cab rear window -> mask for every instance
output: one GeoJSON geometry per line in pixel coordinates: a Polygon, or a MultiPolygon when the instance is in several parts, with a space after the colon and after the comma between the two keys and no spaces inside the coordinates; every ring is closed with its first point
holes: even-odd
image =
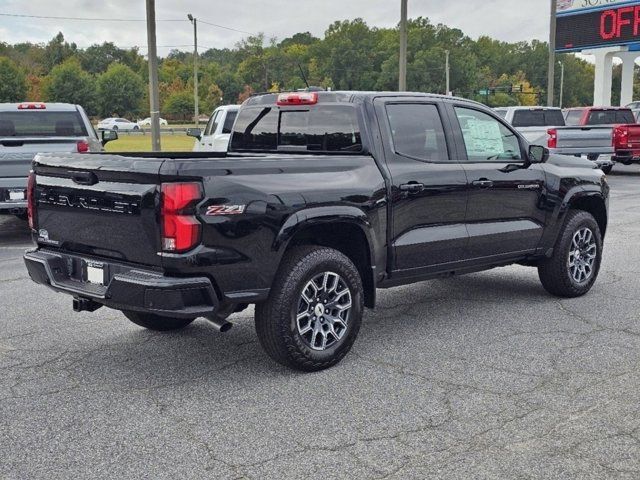
{"type": "Polygon", "coordinates": [[[564,126],[565,122],[564,118],[560,110],[550,110],[537,109],[533,110],[519,110],[514,112],[512,124],[515,127],[535,127],[558,126],[564,126]]]}
{"type": "Polygon", "coordinates": [[[88,133],[80,115],[77,111],[54,112],[50,111],[33,110],[34,111],[0,112],[0,137],[87,137],[88,133]]]}
{"type": "Polygon", "coordinates": [[[356,109],[349,105],[320,105],[308,108],[282,109],[274,107],[255,107],[241,109],[233,129],[231,145],[232,150],[279,151],[355,152],[362,152],[362,139],[356,109]]]}
{"type": "Polygon", "coordinates": [[[594,110],[590,112],[587,122],[587,125],[602,125],[625,124],[631,124],[635,123],[635,118],[630,110],[594,110]]]}

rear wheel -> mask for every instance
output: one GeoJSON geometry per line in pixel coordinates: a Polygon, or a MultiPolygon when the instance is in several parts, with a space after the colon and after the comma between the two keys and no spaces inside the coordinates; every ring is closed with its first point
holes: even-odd
{"type": "Polygon", "coordinates": [[[300,247],[291,251],[281,265],[268,300],[256,307],[256,328],[259,340],[269,356],[280,364],[302,371],[318,371],[338,364],[350,350],[359,332],[363,311],[363,288],[358,270],[348,257],[333,249],[318,247],[300,247]]]}
{"type": "Polygon", "coordinates": [[[168,317],[164,317],[152,314],[129,311],[123,311],[123,314],[133,323],[144,328],[156,331],[172,331],[184,328],[193,322],[196,319],[181,319],[168,317]]]}
{"type": "Polygon", "coordinates": [[[538,267],[540,280],[547,291],[556,296],[569,298],[578,297],[584,295],[591,289],[597,278],[600,268],[602,253],[602,239],[599,227],[593,216],[588,212],[577,210],[571,210],[567,215],[564,228],[556,243],[552,257],[541,262],[538,267]]]}
{"type": "Polygon", "coordinates": [[[613,168],[613,166],[611,165],[603,167],[602,166],[602,170],[605,174],[609,175],[611,172],[613,168]]]}
{"type": "Polygon", "coordinates": [[[133,127],[134,132],[135,131],[139,131],[140,129],[140,127],[136,125],[136,126],[133,127]]]}

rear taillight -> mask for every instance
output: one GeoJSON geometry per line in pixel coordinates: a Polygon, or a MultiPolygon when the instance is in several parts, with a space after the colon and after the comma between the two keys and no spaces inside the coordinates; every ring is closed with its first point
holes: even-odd
{"type": "Polygon", "coordinates": [[[162,217],[162,250],[172,252],[181,252],[189,250],[195,247],[199,241],[201,232],[201,224],[193,214],[193,208],[198,200],[202,200],[202,189],[200,183],[166,183],[161,185],[162,197],[161,211],[162,217]]]}
{"type": "Polygon", "coordinates": [[[35,172],[31,171],[28,178],[27,193],[28,222],[31,229],[35,229],[35,172]]]}
{"type": "Polygon", "coordinates": [[[623,149],[629,147],[629,130],[628,126],[624,125],[614,127],[613,134],[612,142],[614,149],[623,149]]]}
{"type": "Polygon", "coordinates": [[[554,149],[557,148],[557,130],[555,129],[550,129],[547,131],[548,137],[548,148],[554,149]]]}
{"type": "Polygon", "coordinates": [[[88,142],[83,140],[84,141],[78,141],[77,144],[77,152],[80,153],[85,153],[89,152],[89,144],[88,142]]]}

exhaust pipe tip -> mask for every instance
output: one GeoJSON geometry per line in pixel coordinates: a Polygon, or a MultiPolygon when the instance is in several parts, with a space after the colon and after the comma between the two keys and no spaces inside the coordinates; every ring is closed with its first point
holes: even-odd
{"type": "Polygon", "coordinates": [[[206,317],[208,321],[212,323],[215,328],[221,333],[226,333],[233,328],[233,323],[229,322],[225,319],[218,318],[216,315],[210,317],[206,317]]]}

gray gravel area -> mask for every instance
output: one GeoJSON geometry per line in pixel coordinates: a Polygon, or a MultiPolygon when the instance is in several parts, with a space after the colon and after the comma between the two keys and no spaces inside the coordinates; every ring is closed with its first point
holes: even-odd
{"type": "Polygon", "coordinates": [[[366,312],[364,324],[352,353],[336,368],[316,374],[298,374],[273,364],[258,346],[250,310],[232,317],[236,327],[223,335],[203,320],[178,333],[162,334],[145,331],[127,321],[121,313],[105,309],[92,313],[73,313],[70,298],[31,283],[20,256],[30,243],[23,221],[0,216],[0,479],[80,478],[353,479],[565,478],[569,479],[640,478],[640,296],[640,167],[616,167],[609,180],[612,187],[611,218],[600,279],[588,297],[559,301],[543,291],[534,268],[513,267],[379,292],[378,310],[366,312]]]}

